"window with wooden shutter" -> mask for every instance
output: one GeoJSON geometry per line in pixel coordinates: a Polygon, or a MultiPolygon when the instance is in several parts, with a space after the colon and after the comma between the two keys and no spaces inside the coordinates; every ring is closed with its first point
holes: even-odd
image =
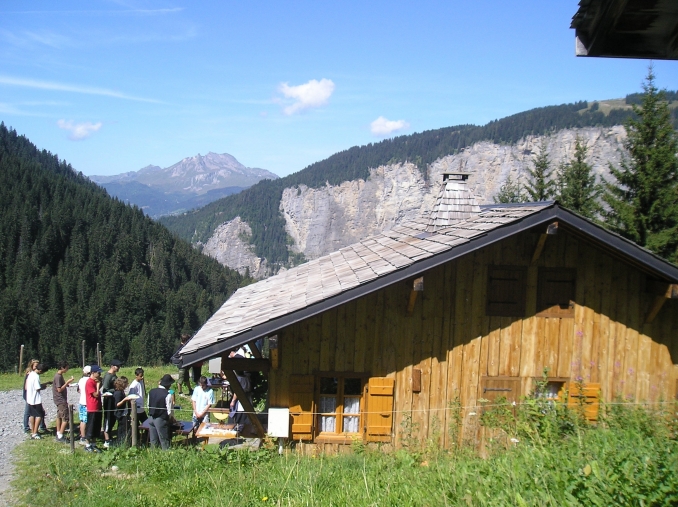
{"type": "Polygon", "coordinates": [[[289,387],[290,403],[290,414],[292,417],[291,434],[291,438],[296,441],[313,439],[313,427],[315,406],[314,401],[314,375],[291,375],[289,387]]]}
{"type": "Polygon", "coordinates": [[[370,378],[365,388],[366,407],[365,428],[365,440],[368,442],[390,442],[392,435],[394,392],[394,388],[395,380],[392,378],[380,377],[370,378]]]}
{"type": "Polygon", "coordinates": [[[521,317],[525,315],[526,295],[526,286],[527,268],[523,267],[505,266],[488,266],[487,304],[486,311],[488,316],[494,316],[521,317]]]}
{"type": "Polygon", "coordinates": [[[540,268],[538,275],[537,316],[546,317],[574,318],[574,307],[576,276],[576,270],[567,268],[540,268]]]}

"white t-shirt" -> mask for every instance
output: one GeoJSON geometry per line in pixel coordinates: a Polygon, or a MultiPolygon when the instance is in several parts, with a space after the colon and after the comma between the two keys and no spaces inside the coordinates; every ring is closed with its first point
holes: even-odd
{"type": "Polygon", "coordinates": [[[144,412],[144,401],[146,397],[145,386],[144,382],[139,382],[135,379],[130,385],[129,390],[129,394],[136,394],[140,396],[136,401],[137,413],[144,412]]]}
{"type": "MultiPolygon", "coordinates": [[[[191,399],[195,402],[195,409],[194,414],[203,412],[208,405],[215,405],[215,395],[213,389],[208,389],[205,391],[199,385],[194,388],[193,394],[191,399]]],[[[206,414],[204,421],[209,423],[209,414],[206,414]]]]}
{"type": "Polygon", "coordinates": [[[32,371],[28,376],[26,380],[26,402],[30,405],[38,405],[42,403],[41,394],[41,386],[39,376],[36,371],[32,371]]]}
{"type": "Polygon", "coordinates": [[[87,380],[91,377],[85,376],[83,376],[78,382],[78,389],[80,397],[79,398],[79,404],[85,406],[86,406],[86,396],[85,389],[87,380]]]}

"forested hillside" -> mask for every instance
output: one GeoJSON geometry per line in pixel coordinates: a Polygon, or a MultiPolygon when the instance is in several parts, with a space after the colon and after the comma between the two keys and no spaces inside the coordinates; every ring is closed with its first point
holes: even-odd
{"type": "Polygon", "coordinates": [[[303,184],[313,188],[321,187],[327,182],[335,186],[347,180],[366,179],[369,175],[369,169],[390,163],[409,161],[415,163],[425,175],[428,165],[441,157],[452,154],[479,141],[487,140],[499,143],[513,143],[528,135],[539,135],[560,129],[591,126],[609,126],[622,124],[633,112],[629,109],[614,109],[607,115],[582,101],[575,103],[534,109],[491,122],[483,126],[461,125],[398,137],[349,149],[335,154],[298,172],[274,181],[263,181],[238,194],[216,201],[201,209],[178,216],[161,218],[161,222],[184,239],[195,242],[206,242],[218,225],[239,216],[250,225],[252,232],[251,242],[255,247],[255,255],[266,258],[270,264],[285,265],[289,260],[285,222],[278,211],[283,189],[303,184]]]}
{"type": "Polygon", "coordinates": [[[96,344],[100,343],[106,360],[117,358],[134,364],[147,364],[168,360],[177,345],[180,332],[196,331],[245,280],[239,275],[196,251],[186,242],[177,238],[164,227],[144,216],[142,212],[108,196],[105,191],[47,151],[42,151],[2,123],[0,127],[0,351],[0,371],[12,370],[17,366],[20,344],[26,345],[24,361],[33,356],[50,363],[63,358],[77,365],[81,360],[81,341],[86,340],[87,361],[93,361],[96,344]]]}

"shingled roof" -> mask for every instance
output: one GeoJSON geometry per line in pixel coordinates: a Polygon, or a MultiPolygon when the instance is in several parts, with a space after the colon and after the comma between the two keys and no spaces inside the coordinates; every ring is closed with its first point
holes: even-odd
{"type": "Polygon", "coordinates": [[[284,327],[399,281],[414,278],[427,270],[525,230],[557,221],[571,233],[584,236],[612,255],[622,258],[655,277],[674,283],[678,283],[678,267],[625,239],[561,207],[555,201],[523,204],[482,206],[467,218],[429,232],[432,213],[356,243],[238,290],[203,326],[180,352],[183,363],[187,365],[216,356],[241,345],[274,333],[284,327]]]}

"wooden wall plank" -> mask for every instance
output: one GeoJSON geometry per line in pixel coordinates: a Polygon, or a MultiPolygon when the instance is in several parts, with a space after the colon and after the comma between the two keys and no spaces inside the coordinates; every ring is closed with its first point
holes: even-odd
{"type": "MultiPolygon", "coordinates": [[[[366,351],[368,347],[367,324],[367,301],[372,295],[360,297],[356,302],[355,311],[355,345],[353,353],[353,371],[358,372],[365,372],[366,351]]],[[[372,345],[372,340],[369,340],[370,346],[372,345]]]]}
{"type": "Polygon", "coordinates": [[[347,346],[352,344],[346,344],[349,340],[353,343],[353,336],[349,337],[346,331],[348,330],[347,316],[348,310],[353,302],[349,302],[349,303],[342,305],[336,309],[337,318],[336,325],[336,338],[333,359],[330,359],[331,370],[340,372],[349,371],[346,366],[346,352],[347,346]]]}

